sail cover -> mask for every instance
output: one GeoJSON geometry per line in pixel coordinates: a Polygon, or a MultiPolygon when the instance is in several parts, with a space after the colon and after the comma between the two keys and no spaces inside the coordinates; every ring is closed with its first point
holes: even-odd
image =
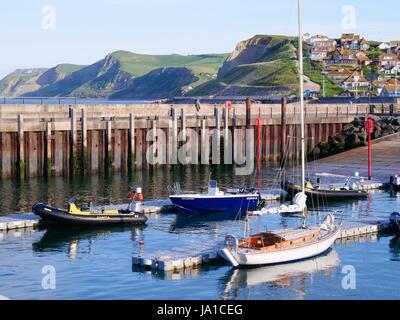
{"type": "Polygon", "coordinates": [[[307,197],[304,193],[300,192],[301,193],[297,193],[293,200],[292,204],[282,204],[281,206],[271,207],[266,207],[256,212],[253,213],[256,215],[270,214],[291,213],[296,213],[303,212],[306,208],[306,203],[307,197]]]}

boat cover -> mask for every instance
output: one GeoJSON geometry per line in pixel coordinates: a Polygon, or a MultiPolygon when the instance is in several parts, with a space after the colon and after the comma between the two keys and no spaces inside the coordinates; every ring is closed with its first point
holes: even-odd
{"type": "Polygon", "coordinates": [[[303,212],[306,208],[306,204],[307,196],[303,193],[301,192],[296,194],[291,205],[283,204],[281,206],[277,207],[262,208],[262,209],[253,213],[256,215],[271,214],[290,213],[294,213],[303,212]]]}

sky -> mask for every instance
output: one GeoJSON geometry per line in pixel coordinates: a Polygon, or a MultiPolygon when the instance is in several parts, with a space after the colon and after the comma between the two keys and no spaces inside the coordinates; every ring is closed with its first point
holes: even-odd
{"type": "MultiPolygon", "coordinates": [[[[249,38],[256,34],[276,34],[295,35],[297,31],[297,13],[296,0],[158,0],[2,0],[0,4],[0,79],[17,68],[38,67],[51,67],[61,63],[90,64],[117,50],[126,50],[138,53],[165,54],[177,53],[182,54],[215,53],[231,52],[239,41],[249,38]]],[[[343,32],[355,32],[372,40],[383,41],[400,39],[400,20],[398,16],[400,9],[400,0],[380,0],[378,5],[377,1],[365,0],[341,0],[329,1],[303,0],[303,31],[313,34],[325,34],[331,37],[337,37],[343,32]]]]}

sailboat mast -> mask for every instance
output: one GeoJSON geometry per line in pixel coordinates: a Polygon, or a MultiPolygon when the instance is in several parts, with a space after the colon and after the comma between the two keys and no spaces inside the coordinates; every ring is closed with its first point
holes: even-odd
{"type": "Polygon", "coordinates": [[[304,194],[305,190],[305,132],[304,125],[305,127],[304,121],[305,123],[304,116],[304,77],[303,54],[303,42],[302,23],[301,0],[298,0],[298,20],[299,42],[299,67],[300,89],[300,98],[301,120],[301,171],[302,191],[304,194]]]}

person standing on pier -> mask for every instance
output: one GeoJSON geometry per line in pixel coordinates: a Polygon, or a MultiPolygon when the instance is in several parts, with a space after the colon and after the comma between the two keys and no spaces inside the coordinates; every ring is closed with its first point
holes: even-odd
{"type": "Polygon", "coordinates": [[[196,117],[200,116],[199,115],[200,109],[201,107],[200,100],[198,97],[195,102],[196,113],[196,117]]]}

